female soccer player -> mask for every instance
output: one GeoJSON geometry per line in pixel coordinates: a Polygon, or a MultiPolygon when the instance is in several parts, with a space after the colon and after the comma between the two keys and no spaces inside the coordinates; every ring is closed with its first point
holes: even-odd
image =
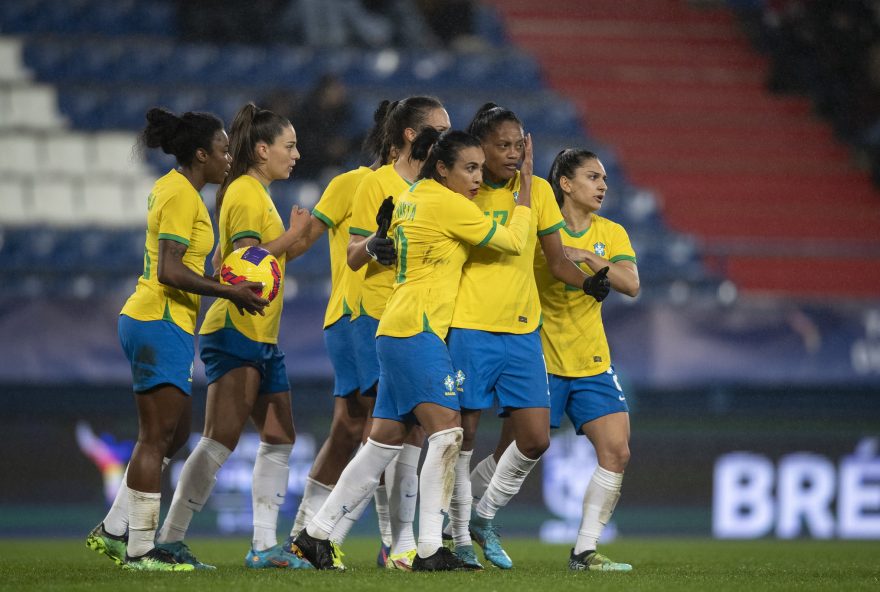
{"type": "Polygon", "coordinates": [[[461,399],[464,453],[456,465],[457,492],[449,522],[457,553],[468,562],[476,561],[470,546],[471,537],[482,547],[486,559],[504,570],[513,564],[501,545],[493,521],[496,512],[518,492],[523,481],[549,445],[549,394],[539,335],[540,305],[533,270],[534,250],[539,239],[551,271],[557,279],[598,298],[608,294],[599,287],[603,277],[590,278],[565,257],[558,231],[565,224],[548,183],[518,169],[526,144],[522,123],[512,111],[489,102],[476,113],[468,131],[480,140],[485,156],[483,182],[474,202],[487,217],[504,226],[530,182],[533,214],[528,242],[522,258],[485,250],[473,250],[464,266],[448,342],[454,368],[463,372],[468,385],[461,399]],[[497,406],[508,419],[516,440],[505,449],[480,500],[470,518],[471,497],[469,463],[481,410],[497,406]]]}
{"type": "MultiPolygon", "coordinates": [[[[613,368],[601,316],[601,303],[567,287],[549,274],[545,257],[539,252],[535,259],[535,275],[539,290],[543,313],[541,337],[545,354],[551,397],[551,427],[559,427],[563,413],[567,414],[578,433],[586,435],[596,450],[598,465],[584,495],[582,518],[576,543],[569,558],[569,568],[573,570],[610,571],[631,571],[630,564],[614,562],[596,551],[597,542],[619,499],[623,473],[630,456],[628,444],[630,427],[625,396],[613,368]]],[[[612,289],[632,297],[638,296],[640,287],[636,258],[625,229],[620,225],[597,215],[605,198],[607,189],[605,168],[594,153],[579,148],[560,151],[554,161],[548,178],[565,219],[562,238],[568,256],[594,274],[606,268],[612,289]]]]}
{"type": "Polygon", "coordinates": [[[158,107],[146,112],[147,125],[140,140],[149,148],[159,148],[176,157],[179,167],[157,180],[147,200],[147,231],[143,273],[132,296],[128,300],[119,315],[119,334],[124,352],[131,365],[139,424],[139,435],[124,480],[110,513],[87,537],[87,545],[128,569],[151,571],[189,571],[194,566],[180,563],[170,554],[154,547],[154,538],[159,516],[161,472],[164,464],[188,438],[190,428],[192,365],[194,354],[193,336],[201,295],[219,296],[251,314],[260,313],[268,303],[251,290],[259,285],[249,282],[233,286],[223,285],[204,275],[204,262],[213,245],[214,236],[209,215],[199,193],[206,183],[222,183],[230,170],[229,141],[221,120],[211,114],[186,112],[181,117],[158,107]]]}
{"type": "MultiPolygon", "coordinates": [[[[407,190],[420,171],[422,163],[413,157],[411,151],[412,143],[419,132],[429,127],[442,132],[450,127],[449,116],[440,101],[433,97],[413,96],[400,101],[388,112],[385,125],[386,138],[398,155],[393,163],[380,168],[363,179],[354,198],[350,230],[351,237],[348,249],[348,264],[354,271],[366,266],[365,278],[361,286],[360,300],[354,306],[351,319],[362,395],[375,396],[379,373],[379,366],[376,351],[376,330],[393,286],[394,270],[389,265],[395,262],[392,240],[376,235],[378,228],[377,211],[387,197],[395,198],[407,190]]],[[[390,464],[385,476],[391,526],[392,547],[386,564],[388,568],[408,570],[415,555],[416,545],[413,529],[418,487],[417,469],[424,437],[420,428],[412,430],[397,459],[390,464]]],[[[359,516],[362,506],[352,512],[352,516],[359,516]]]]}
{"type": "MultiPolygon", "coordinates": [[[[308,566],[276,542],[277,514],[287,492],[289,458],[295,438],[288,379],[283,354],[276,345],[283,302],[283,285],[275,299],[259,316],[244,315],[221,299],[215,302],[208,311],[200,331],[200,355],[206,367],[208,390],[204,435],[186,461],[171,506],[159,536],[160,547],[175,555],[179,561],[205,568],[193,555],[183,541],[194,511],[201,511],[216,480],[215,475],[236,445],[249,416],[259,431],[261,441],[254,467],[252,496],[254,528],[253,543],[244,563],[251,568],[300,568],[308,566]]],[[[233,169],[218,191],[217,201],[222,259],[238,248],[259,244],[278,258],[282,273],[291,247],[307,231],[309,212],[294,205],[290,215],[290,227],[286,230],[267,189],[271,182],[289,177],[299,156],[295,131],[288,119],[249,103],[237,112],[231,130],[233,169]]]]}
{"type": "MultiPolygon", "coordinates": [[[[362,178],[390,161],[391,149],[385,138],[384,125],[388,111],[396,104],[386,100],[381,102],[374,113],[374,125],[364,142],[364,151],[376,159],[370,167],[363,166],[334,177],[313,209],[308,234],[293,247],[296,254],[304,252],[329,229],[331,277],[331,292],[324,320],[324,339],[335,373],[333,418],[328,436],[318,453],[308,476],[291,535],[295,537],[323,504],[345,467],[369,432],[365,430],[376,398],[361,396],[350,317],[366,270],[352,271],[347,264],[347,252],[353,197],[362,178]]],[[[376,494],[377,511],[380,515],[384,552],[380,552],[383,568],[392,541],[384,486],[376,494]]],[[[331,537],[338,545],[342,543],[354,521],[343,520],[331,537]]]]}
{"type": "Polygon", "coordinates": [[[478,141],[467,133],[455,131],[440,135],[429,127],[413,141],[412,157],[424,161],[417,183],[398,197],[391,229],[397,248],[398,259],[392,292],[376,333],[381,373],[370,438],[343,473],[339,482],[313,520],[296,539],[294,546],[318,569],[333,569],[334,546],[327,540],[336,523],[375,489],[382,471],[399,452],[407,433],[417,421],[428,435],[428,447],[419,485],[420,503],[418,552],[411,566],[414,571],[442,571],[466,568],[465,564],[441,544],[442,521],[452,494],[454,465],[460,449],[461,433],[458,397],[463,385],[454,369],[444,341],[450,323],[461,272],[470,246],[485,246],[514,255],[523,251],[531,218],[529,193],[526,189],[507,229],[486,217],[470,201],[477,193],[482,177],[483,154],[478,141]]]}

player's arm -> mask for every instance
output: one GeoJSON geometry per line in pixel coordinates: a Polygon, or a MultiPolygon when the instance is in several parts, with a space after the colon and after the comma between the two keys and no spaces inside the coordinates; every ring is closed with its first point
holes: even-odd
{"type": "Polygon", "coordinates": [[[358,233],[351,233],[350,240],[347,250],[347,263],[352,270],[356,271],[372,259],[383,265],[390,266],[396,262],[396,253],[393,240],[387,237],[387,232],[390,227],[394,206],[392,197],[388,195],[379,207],[376,215],[377,231],[368,236],[362,236],[358,233]]]}
{"type": "MultiPolygon", "coordinates": [[[[222,284],[214,278],[195,273],[183,263],[183,257],[187,250],[187,245],[172,239],[162,239],[158,240],[159,251],[157,277],[160,283],[167,286],[200,295],[221,297],[230,300],[241,310],[254,314],[263,314],[262,310],[270,302],[258,296],[254,290],[262,288],[260,284],[252,282],[245,282],[235,285],[222,284]]],[[[256,241],[256,239],[242,239],[247,240],[256,241]]]]}
{"type": "Polygon", "coordinates": [[[595,272],[605,267],[610,268],[607,275],[614,290],[629,296],[634,297],[638,295],[640,290],[640,281],[636,263],[629,260],[622,260],[613,262],[601,257],[590,251],[566,246],[564,250],[567,258],[574,262],[584,262],[595,272]]]}
{"type": "Polygon", "coordinates": [[[309,211],[298,206],[294,205],[291,210],[288,229],[281,235],[274,240],[263,243],[257,243],[277,258],[284,256],[290,259],[287,255],[288,250],[308,232],[310,227],[310,215],[309,211]]]}
{"type": "MultiPolygon", "coordinates": [[[[483,246],[507,254],[520,255],[527,245],[531,222],[531,208],[523,205],[517,205],[514,209],[509,226],[498,225],[495,221],[491,221],[491,228],[481,242],[477,243],[477,246],[483,246]]],[[[483,216],[484,220],[489,220],[483,216]]]]}
{"type": "Polygon", "coordinates": [[[305,231],[298,239],[293,242],[286,252],[287,260],[293,259],[303,254],[327,231],[328,227],[326,222],[312,214],[307,227],[305,231]]]}
{"type": "Polygon", "coordinates": [[[547,262],[549,270],[555,279],[575,288],[581,288],[587,278],[587,274],[577,266],[575,262],[567,257],[564,249],[559,230],[539,236],[541,247],[547,262]]]}

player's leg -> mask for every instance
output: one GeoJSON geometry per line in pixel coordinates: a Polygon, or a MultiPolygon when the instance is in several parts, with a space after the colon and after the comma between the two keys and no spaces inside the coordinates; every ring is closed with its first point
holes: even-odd
{"type": "Polygon", "coordinates": [[[164,384],[148,391],[139,392],[135,394],[139,420],[139,436],[129,464],[127,479],[129,518],[129,535],[124,568],[135,570],[158,571],[185,571],[194,569],[191,565],[181,564],[165,552],[155,548],[154,541],[159,515],[162,464],[170,448],[180,418],[186,405],[187,395],[174,385],[164,384]]]}
{"type": "Polygon", "coordinates": [[[387,466],[399,452],[407,431],[403,422],[375,417],[370,438],[346,467],[326,501],[312,519],[293,541],[292,550],[307,560],[318,569],[338,569],[342,566],[337,547],[331,543],[330,537],[336,525],[343,516],[355,510],[359,504],[372,495],[378,485],[380,476],[387,466]]]}
{"type": "Polygon", "coordinates": [[[396,569],[410,570],[417,547],[413,527],[416,511],[419,488],[418,467],[425,435],[424,429],[417,425],[411,429],[397,458],[386,468],[385,477],[389,503],[389,517],[392,545],[386,567],[396,569]]]}

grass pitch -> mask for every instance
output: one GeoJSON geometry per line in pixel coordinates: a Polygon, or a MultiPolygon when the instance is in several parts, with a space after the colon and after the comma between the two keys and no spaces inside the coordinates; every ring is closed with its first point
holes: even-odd
{"type": "Polygon", "coordinates": [[[242,566],[249,542],[243,539],[192,539],[189,544],[200,559],[218,566],[217,572],[143,574],[126,572],[86,547],[83,540],[60,539],[0,540],[0,590],[81,591],[178,591],[192,592],[200,590],[246,592],[360,590],[383,592],[476,592],[525,590],[532,592],[575,590],[636,592],[694,590],[716,592],[729,590],[748,591],[814,590],[819,591],[880,590],[880,542],[753,541],[749,542],[667,539],[626,539],[600,549],[615,560],[634,564],[632,573],[574,573],[567,570],[568,547],[541,544],[527,539],[508,539],[504,544],[515,563],[514,570],[504,571],[488,567],[484,572],[470,573],[416,574],[382,570],[375,567],[376,540],[351,538],[344,547],[347,573],[268,570],[255,572],[242,566]]]}

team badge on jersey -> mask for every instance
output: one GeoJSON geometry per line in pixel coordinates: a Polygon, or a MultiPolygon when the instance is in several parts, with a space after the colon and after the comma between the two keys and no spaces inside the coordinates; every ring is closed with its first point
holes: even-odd
{"type": "Polygon", "coordinates": [[[458,370],[455,375],[455,380],[456,390],[463,393],[463,386],[466,379],[466,375],[462,370],[458,370]]]}
{"type": "Polygon", "coordinates": [[[445,394],[447,396],[455,396],[455,388],[456,382],[451,375],[447,375],[444,381],[444,386],[446,391],[445,394]]]}
{"type": "Polygon", "coordinates": [[[606,248],[605,244],[601,242],[596,242],[593,246],[594,252],[596,255],[604,257],[605,256],[606,248]]]}

